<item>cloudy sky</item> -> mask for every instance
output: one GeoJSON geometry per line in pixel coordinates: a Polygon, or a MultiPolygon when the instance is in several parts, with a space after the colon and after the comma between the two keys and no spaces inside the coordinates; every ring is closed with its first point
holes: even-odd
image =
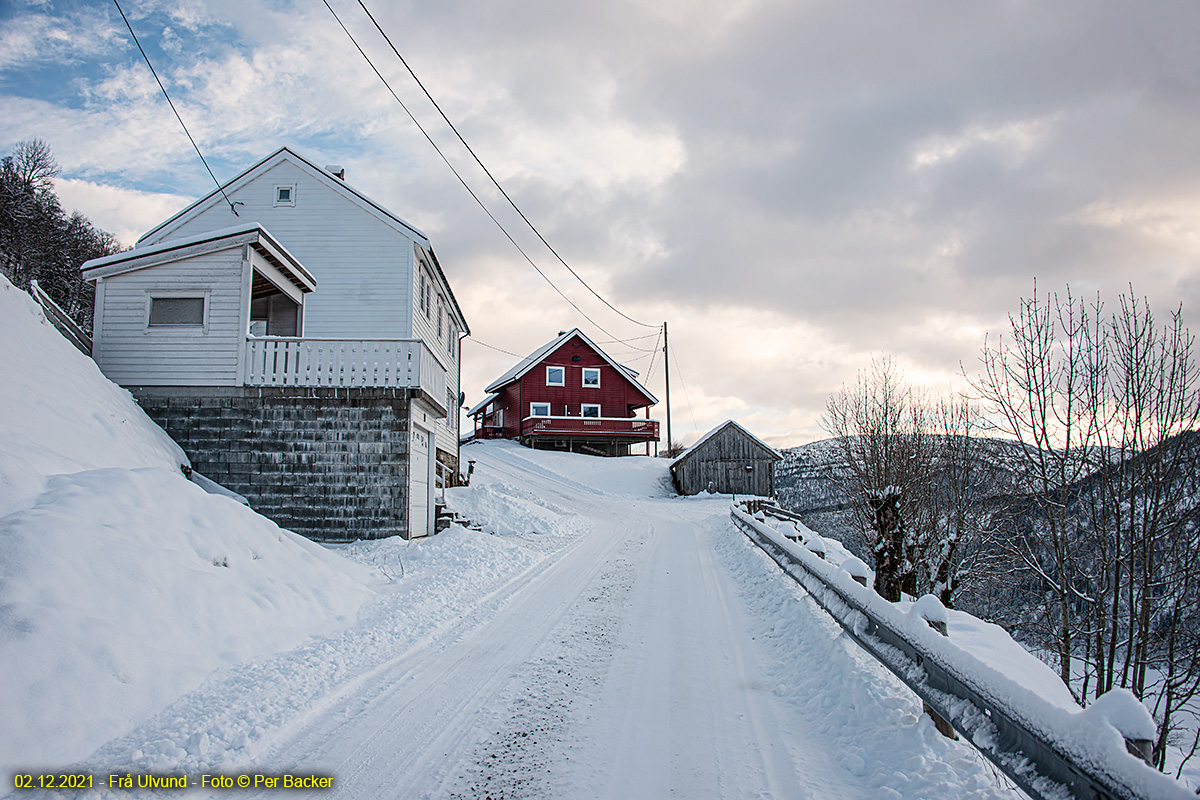
{"type": "MultiPolygon", "coordinates": [[[[670,325],[675,436],[689,440],[731,416],[780,447],[823,438],[817,423],[827,397],[882,352],[896,356],[911,380],[940,390],[959,384],[960,363],[972,373],[986,332],[999,332],[1023,295],[1066,287],[1112,299],[1131,283],[1161,315],[1181,303],[1193,330],[1200,327],[1200,6],[1190,0],[1142,2],[882,2],[782,0],[391,0],[366,3],[473,148],[554,246],[592,286],[633,319],[670,325]]],[[[329,1],[446,153],[556,284],[597,323],[589,323],[556,295],[491,224],[363,61],[321,0],[121,0],[127,14],[217,176],[225,181],[285,143],[320,163],[344,164],[349,182],[430,235],[477,341],[464,343],[464,384],[470,404],[515,359],[484,345],[524,354],[571,325],[604,342],[654,334],[604,308],[509,214],[353,0],[329,1]]],[[[33,136],[47,140],[61,166],[59,196],[126,243],[214,187],[110,3],[0,0],[0,153],[33,136]]],[[[608,348],[645,375],[662,398],[662,358],[650,358],[653,336],[608,348]]]]}

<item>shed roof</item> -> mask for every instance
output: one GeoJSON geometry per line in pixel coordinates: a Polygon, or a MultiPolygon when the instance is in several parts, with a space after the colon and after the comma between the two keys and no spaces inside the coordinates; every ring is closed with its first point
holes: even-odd
{"type": "Polygon", "coordinates": [[[694,443],[683,453],[678,456],[670,463],[673,466],[691,457],[702,449],[703,445],[727,427],[732,426],[759,446],[775,460],[782,460],[782,454],[759,439],[734,420],[730,419],[713,428],[694,443]]]}
{"type": "Polygon", "coordinates": [[[637,380],[636,373],[615,361],[589,338],[576,327],[561,334],[554,339],[538,348],[485,388],[485,392],[493,393],[508,384],[520,378],[540,363],[548,355],[575,336],[579,337],[610,365],[623,375],[650,399],[652,403],[658,403],[657,398],[637,380]]]}
{"type": "Polygon", "coordinates": [[[84,279],[89,281],[146,268],[209,252],[223,250],[248,244],[262,255],[302,292],[313,292],[316,287],[316,279],[289,251],[276,241],[266,229],[256,222],[248,222],[237,226],[130,250],[85,262],[81,268],[84,279]]]}
{"type": "Polygon", "coordinates": [[[482,401],[473,407],[467,412],[467,416],[474,416],[485,408],[490,403],[499,398],[500,395],[496,393],[489,393],[482,401]]]}

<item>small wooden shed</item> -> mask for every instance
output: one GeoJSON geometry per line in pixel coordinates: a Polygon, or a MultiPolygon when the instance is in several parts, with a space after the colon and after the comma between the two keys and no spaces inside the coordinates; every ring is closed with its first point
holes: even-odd
{"type": "Polygon", "coordinates": [[[735,421],[728,420],[707,433],[674,461],[670,469],[674,485],[680,494],[691,495],[706,491],[718,493],[773,497],[775,491],[774,464],[782,459],[782,455],[749,432],[735,421]]]}

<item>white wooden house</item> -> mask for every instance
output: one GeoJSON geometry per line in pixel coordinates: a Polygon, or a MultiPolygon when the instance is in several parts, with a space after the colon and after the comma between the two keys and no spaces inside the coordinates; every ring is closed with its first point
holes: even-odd
{"type": "Polygon", "coordinates": [[[197,466],[253,500],[256,496],[289,526],[320,538],[353,538],[383,532],[417,536],[433,530],[433,489],[438,474],[458,472],[459,344],[469,329],[426,235],[346,183],[341,168],[318,166],[288,148],[282,148],[146,233],[133,250],[84,264],[84,276],[96,282],[95,359],[108,376],[125,387],[185,446],[202,451],[197,466]],[[312,530],[299,507],[293,512],[276,484],[304,474],[316,493],[330,497],[332,521],[312,530]],[[221,460],[225,434],[233,449],[244,448],[247,432],[279,439],[221,460]],[[225,426],[203,410],[219,406],[236,422],[225,426]],[[340,474],[322,484],[315,474],[340,470],[340,474]],[[394,474],[403,455],[403,476],[394,474]]]}

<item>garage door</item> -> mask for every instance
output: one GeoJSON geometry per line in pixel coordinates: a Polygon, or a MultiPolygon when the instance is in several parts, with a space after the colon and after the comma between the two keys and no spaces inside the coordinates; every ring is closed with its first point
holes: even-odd
{"type": "Polygon", "coordinates": [[[431,532],[432,496],[430,475],[431,469],[431,433],[414,425],[412,430],[409,483],[410,493],[409,536],[414,537],[425,536],[431,532]]]}

